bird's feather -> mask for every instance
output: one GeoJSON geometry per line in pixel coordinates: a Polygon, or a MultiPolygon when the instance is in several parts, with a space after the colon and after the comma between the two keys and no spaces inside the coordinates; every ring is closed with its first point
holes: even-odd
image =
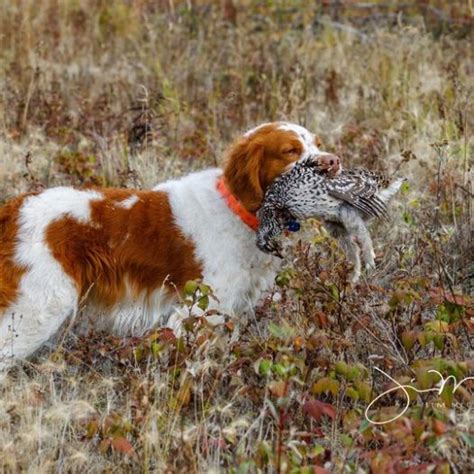
{"type": "Polygon", "coordinates": [[[327,180],[328,195],[345,202],[360,210],[369,217],[388,218],[388,213],[385,203],[377,197],[377,193],[380,189],[380,185],[384,180],[383,176],[367,170],[361,169],[347,170],[344,175],[337,179],[327,180]]]}

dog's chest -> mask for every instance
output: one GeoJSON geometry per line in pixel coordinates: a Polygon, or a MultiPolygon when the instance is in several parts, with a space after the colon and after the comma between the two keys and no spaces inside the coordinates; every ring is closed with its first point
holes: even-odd
{"type": "Polygon", "coordinates": [[[203,279],[211,285],[220,301],[220,306],[225,310],[235,312],[246,311],[252,308],[264,292],[268,290],[274,283],[276,273],[280,265],[280,259],[265,254],[257,249],[253,234],[250,242],[239,246],[233,251],[215,257],[204,265],[203,279]]]}

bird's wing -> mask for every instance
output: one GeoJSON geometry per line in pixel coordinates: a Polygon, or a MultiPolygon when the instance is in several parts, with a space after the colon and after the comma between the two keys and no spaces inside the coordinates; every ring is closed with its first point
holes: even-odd
{"type": "Polygon", "coordinates": [[[339,179],[334,179],[328,182],[328,194],[337,199],[344,201],[363,212],[370,217],[383,217],[388,218],[386,206],[383,201],[376,196],[378,189],[378,182],[374,177],[358,173],[353,173],[339,179]]]}

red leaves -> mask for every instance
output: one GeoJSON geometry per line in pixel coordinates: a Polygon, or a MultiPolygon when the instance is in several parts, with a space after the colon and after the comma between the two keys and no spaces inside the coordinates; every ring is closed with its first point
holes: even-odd
{"type": "Polygon", "coordinates": [[[102,453],[106,453],[110,447],[115,451],[123,454],[127,456],[130,456],[136,453],[131,443],[124,437],[120,436],[113,438],[107,438],[102,441],[99,448],[102,453]]]}
{"type": "Polygon", "coordinates": [[[304,347],[305,343],[305,339],[301,336],[299,336],[293,339],[293,347],[297,352],[301,350],[304,347]]]}
{"type": "Polygon", "coordinates": [[[447,432],[447,428],[446,424],[441,421],[437,419],[433,419],[432,424],[433,431],[435,434],[439,436],[447,432]]]}
{"type": "Polygon", "coordinates": [[[283,381],[280,381],[276,382],[271,382],[269,385],[269,389],[271,393],[275,396],[279,398],[286,396],[288,393],[289,384],[287,382],[283,381]]]}
{"type": "Polygon", "coordinates": [[[323,414],[327,416],[334,420],[336,417],[336,409],[330,404],[314,399],[311,399],[303,404],[303,411],[309,416],[315,420],[319,422],[323,414]]]}
{"type": "Polygon", "coordinates": [[[316,311],[314,315],[314,319],[317,323],[319,328],[327,328],[329,325],[329,319],[327,315],[324,312],[320,311],[316,311]]]}
{"type": "Polygon", "coordinates": [[[313,469],[314,474],[329,474],[329,471],[322,467],[318,466],[314,466],[313,469]]]}
{"type": "Polygon", "coordinates": [[[117,437],[111,441],[111,445],[114,450],[118,452],[122,453],[126,455],[130,455],[134,454],[134,449],[132,445],[126,438],[122,437],[117,437]]]}
{"type": "Polygon", "coordinates": [[[176,337],[174,334],[173,330],[172,330],[168,328],[164,328],[160,330],[159,334],[159,338],[162,342],[169,343],[176,341],[176,337]]]}
{"type": "Polygon", "coordinates": [[[450,303],[460,305],[458,306],[463,306],[467,305],[468,301],[468,297],[464,296],[465,295],[454,294],[440,287],[435,287],[429,290],[429,294],[432,300],[436,304],[441,304],[446,301],[450,303]]]}
{"type": "Polygon", "coordinates": [[[127,456],[131,456],[135,454],[135,450],[131,442],[127,438],[135,440],[139,430],[132,423],[129,419],[125,418],[120,414],[116,412],[111,412],[101,421],[97,415],[82,422],[81,425],[85,431],[83,439],[88,440],[98,439],[100,441],[98,445],[99,451],[104,455],[111,451],[123,454],[127,456]]]}
{"type": "Polygon", "coordinates": [[[369,327],[372,320],[370,316],[366,315],[359,318],[354,321],[351,327],[352,333],[355,334],[361,330],[365,329],[369,327]]]}

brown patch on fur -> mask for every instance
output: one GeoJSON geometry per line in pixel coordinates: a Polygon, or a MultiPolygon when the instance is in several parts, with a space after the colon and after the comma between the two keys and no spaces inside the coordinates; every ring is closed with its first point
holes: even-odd
{"type": "Polygon", "coordinates": [[[250,136],[241,138],[232,145],[228,153],[228,161],[224,171],[226,182],[231,192],[239,199],[246,209],[255,213],[260,207],[265,191],[274,179],[284,171],[292,163],[299,159],[303,150],[303,146],[297,135],[293,131],[280,130],[277,124],[269,124],[258,129],[250,136]]]}
{"type": "Polygon", "coordinates": [[[91,224],[83,224],[69,217],[65,217],[50,224],[46,232],[46,238],[54,256],[62,265],[67,274],[74,279],[82,296],[90,291],[90,298],[105,306],[114,304],[125,295],[127,282],[136,296],[145,290],[148,294],[164,285],[172,292],[182,289],[187,280],[199,278],[202,274],[201,266],[194,257],[194,246],[181,232],[174,222],[167,194],[163,192],[143,191],[120,189],[100,190],[106,199],[91,202],[92,218],[91,224]],[[128,210],[118,204],[133,195],[137,196],[139,200],[128,210]]]}
{"type": "Polygon", "coordinates": [[[25,267],[16,265],[14,261],[19,226],[18,222],[20,210],[24,200],[32,194],[26,194],[13,199],[0,208],[0,311],[11,305],[16,299],[21,278],[27,269],[25,267]]]}

